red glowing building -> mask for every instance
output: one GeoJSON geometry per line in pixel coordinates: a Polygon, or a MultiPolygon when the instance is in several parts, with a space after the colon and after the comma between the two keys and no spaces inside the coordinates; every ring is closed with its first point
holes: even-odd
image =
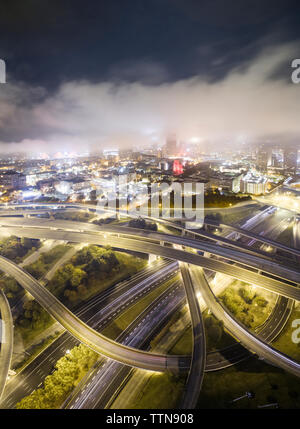
{"type": "Polygon", "coordinates": [[[174,160],[173,167],[173,174],[176,175],[181,175],[183,172],[183,167],[180,161],[178,160],[174,160]]]}

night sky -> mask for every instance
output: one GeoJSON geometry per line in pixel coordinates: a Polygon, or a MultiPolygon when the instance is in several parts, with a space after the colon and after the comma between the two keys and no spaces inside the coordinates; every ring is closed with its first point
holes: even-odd
{"type": "Polygon", "coordinates": [[[204,141],[275,138],[294,138],[300,131],[294,120],[294,110],[299,111],[299,87],[290,83],[290,66],[292,59],[300,57],[300,2],[295,0],[276,1],[198,0],[109,0],[105,1],[49,0],[0,0],[0,58],[5,60],[7,69],[7,84],[0,86],[0,141],[3,148],[33,148],[48,143],[71,147],[101,145],[129,145],[148,140],[159,141],[167,132],[174,131],[184,139],[198,137],[204,141]],[[235,130],[233,120],[240,101],[245,115],[240,117],[235,130]],[[265,122],[254,116],[258,106],[263,106],[260,113],[265,112],[265,122]],[[253,99],[254,84],[257,89],[257,98],[253,99]],[[283,103],[270,113],[270,107],[283,103]],[[232,119],[226,115],[232,106],[232,119]],[[282,117],[282,125],[275,123],[282,117]]]}

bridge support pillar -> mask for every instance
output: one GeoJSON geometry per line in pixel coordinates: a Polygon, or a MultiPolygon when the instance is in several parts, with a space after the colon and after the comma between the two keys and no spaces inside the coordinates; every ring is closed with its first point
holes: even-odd
{"type": "Polygon", "coordinates": [[[157,259],[157,255],[151,254],[149,254],[148,260],[149,264],[150,264],[156,260],[157,259]]]}

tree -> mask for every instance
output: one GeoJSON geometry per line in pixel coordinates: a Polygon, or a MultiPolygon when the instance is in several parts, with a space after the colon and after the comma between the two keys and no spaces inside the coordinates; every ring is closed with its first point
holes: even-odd
{"type": "Polygon", "coordinates": [[[248,286],[239,289],[239,294],[247,304],[251,304],[256,295],[255,291],[250,287],[248,286]]]}
{"type": "Polygon", "coordinates": [[[83,270],[79,268],[74,268],[73,271],[70,281],[72,286],[74,287],[78,287],[81,283],[82,281],[86,276],[86,272],[83,270]]]}
{"type": "Polygon", "coordinates": [[[85,296],[87,292],[87,288],[83,285],[79,285],[77,289],[78,293],[81,298],[85,296]]]}

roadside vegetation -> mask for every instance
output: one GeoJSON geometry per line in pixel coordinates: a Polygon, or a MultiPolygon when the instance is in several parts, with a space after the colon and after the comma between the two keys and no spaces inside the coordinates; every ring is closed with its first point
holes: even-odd
{"type": "Polygon", "coordinates": [[[247,195],[243,196],[221,194],[219,190],[217,190],[213,191],[205,192],[204,199],[204,206],[208,208],[211,207],[230,207],[242,202],[248,201],[252,200],[251,196],[247,195]]]}
{"type": "MultiPolygon", "coordinates": [[[[87,299],[115,283],[135,273],[146,265],[146,261],[118,252],[114,252],[108,248],[101,248],[97,246],[87,246],[81,250],[72,258],[70,262],[59,268],[52,279],[47,285],[47,288],[69,307],[87,299]]],[[[37,336],[54,323],[54,320],[42,306],[35,300],[29,300],[24,303],[21,311],[15,322],[15,329],[20,334],[25,346],[37,336]]],[[[27,267],[29,272],[37,278],[41,278],[56,261],[60,259],[69,247],[64,245],[58,245],[47,253],[41,255],[39,260],[27,267]]]]}
{"type": "Polygon", "coordinates": [[[287,409],[294,408],[300,408],[300,386],[298,378],[294,377],[280,369],[253,358],[221,371],[206,373],[204,379],[197,407],[201,409],[255,409],[261,406],[272,404],[278,404],[279,408],[287,409]],[[252,400],[246,397],[236,402],[231,402],[235,399],[245,395],[246,391],[254,394],[252,400]]]}
{"type": "Polygon", "coordinates": [[[146,220],[142,218],[137,218],[139,219],[131,219],[129,222],[129,227],[143,229],[154,231],[157,231],[157,224],[154,222],[146,221],[146,220]]]}
{"type": "Polygon", "coordinates": [[[69,211],[60,211],[62,212],[57,212],[53,215],[55,219],[60,220],[58,219],[64,220],[68,220],[80,222],[88,222],[94,215],[88,212],[84,211],[75,211],[77,212],[69,211]]]}
{"type": "Polygon", "coordinates": [[[104,248],[94,245],[84,247],[71,258],[70,262],[58,269],[54,276],[47,285],[50,291],[67,305],[71,306],[83,301],[104,290],[111,285],[131,276],[146,265],[147,261],[134,256],[114,251],[108,247],[104,248]]]}
{"type": "MultiPolygon", "coordinates": [[[[223,194],[217,189],[213,191],[206,191],[204,195],[204,208],[225,208],[233,206],[242,202],[252,201],[252,197],[249,195],[237,195],[232,193],[223,194]]],[[[174,190],[170,194],[170,208],[173,209],[174,207],[174,190]]],[[[196,198],[193,194],[192,199],[192,207],[196,209],[196,198]]],[[[184,207],[184,197],[182,197],[182,207],[184,207]]]]}
{"type": "Polygon", "coordinates": [[[15,321],[15,327],[16,333],[19,333],[25,345],[42,332],[54,323],[54,321],[47,311],[36,301],[32,299],[24,302],[22,309],[19,315],[15,321]]]}
{"type": "MultiPolygon", "coordinates": [[[[27,257],[35,251],[39,249],[41,245],[40,240],[36,239],[23,238],[19,238],[15,236],[11,236],[0,241],[0,255],[3,256],[16,263],[20,263],[27,257]]],[[[1,274],[0,277],[0,288],[4,291],[12,306],[17,299],[21,297],[24,293],[23,289],[12,277],[1,274]]]]}
{"type": "Polygon", "coordinates": [[[38,343],[33,345],[26,350],[26,356],[21,360],[14,366],[14,370],[18,373],[20,372],[35,359],[38,355],[55,341],[63,332],[64,331],[56,331],[53,335],[49,335],[48,337],[43,339],[38,343]]]}
{"type": "Polygon", "coordinates": [[[149,377],[147,383],[140,393],[139,397],[135,398],[128,406],[128,408],[137,409],[173,409],[177,407],[182,395],[185,382],[185,376],[179,376],[169,373],[155,373],[149,377]]]}
{"type": "Polygon", "coordinates": [[[85,345],[81,344],[75,347],[67,354],[56,362],[54,372],[50,375],[46,377],[42,388],[37,389],[20,401],[16,406],[17,409],[57,409],[61,406],[71,392],[97,361],[100,356],[85,345]]]}
{"type": "Polygon", "coordinates": [[[19,263],[36,250],[40,247],[40,240],[36,239],[24,238],[19,238],[15,236],[11,236],[0,241],[0,255],[3,256],[16,263],[19,263]]]}
{"type": "MultiPolygon", "coordinates": [[[[205,330],[206,344],[206,348],[207,352],[211,352],[223,349],[235,343],[234,338],[228,333],[224,330],[223,323],[217,319],[215,317],[209,310],[205,310],[202,314],[205,330]]],[[[192,329],[190,326],[183,334],[176,343],[170,351],[170,354],[179,355],[191,354],[192,350],[193,343],[192,334],[192,329]]]]}
{"type": "Polygon", "coordinates": [[[251,329],[254,329],[263,323],[271,313],[273,307],[273,303],[267,300],[255,287],[239,282],[235,281],[234,285],[227,288],[223,291],[219,297],[222,302],[234,317],[235,317],[247,327],[251,329]]]}
{"type": "MultiPolygon", "coordinates": [[[[292,326],[293,320],[300,320],[300,306],[298,303],[298,306],[294,308],[288,321],[288,322],[279,336],[272,344],[273,347],[286,354],[300,363],[300,342],[297,343],[292,341],[292,335],[296,330],[296,328],[292,326]]],[[[300,337],[299,333],[296,337],[300,337]]]]}
{"type": "Polygon", "coordinates": [[[246,205],[241,207],[237,210],[238,209],[230,210],[205,210],[205,219],[208,220],[226,224],[231,225],[235,225],[245,219],[249,216],[253,216],[259,211],[260,205],[258,204],[251,204],[251,206],[246,205]]]}
{"type": "Polygon", "coordinates": [[[12,277],[1,275],[0,280],[0,287],[4,292],[6,296],[13,306],[14,302],[24,294],[24,290],[12,277]]]}
{"type": "Polygon", "coordinates": [[[24,267],[24,269],[30,273],[34,278],[39,279],[45,275],[50,269],[71,247],[67,245],[60,244],[48,251],[50,252],[42,253],[41,255],[36,261],[31,264],[24,267]]]}

